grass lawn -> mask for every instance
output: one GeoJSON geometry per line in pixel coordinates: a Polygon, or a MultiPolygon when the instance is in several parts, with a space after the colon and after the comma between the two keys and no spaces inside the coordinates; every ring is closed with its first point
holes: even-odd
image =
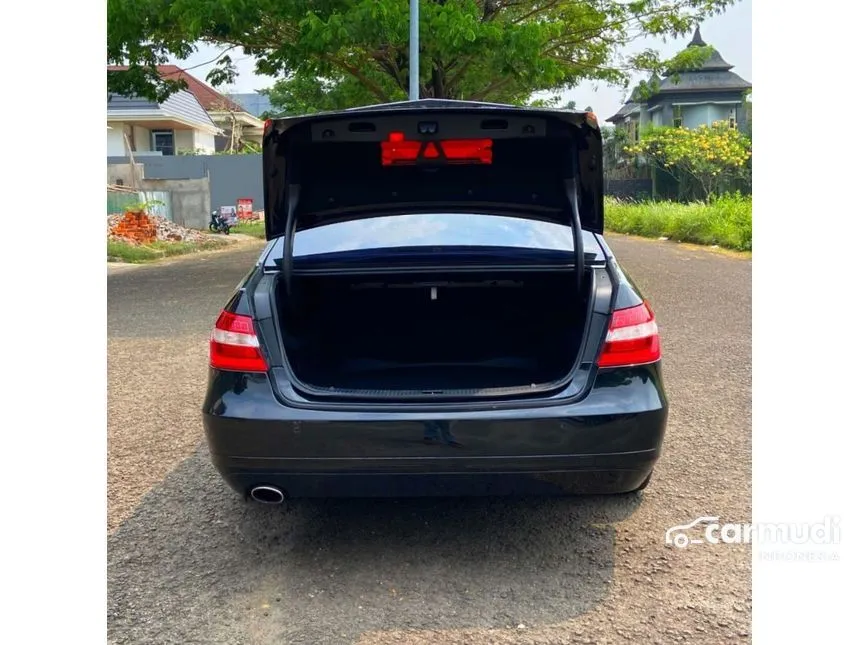
{"type": "Polygon", "coordinates": [[[234,227],[231,228],[231,233],[239,233],[256,237],[261,239],[265,239],[265,226],[263,220],[254,220],[256,221],[243,222],[234,227]]]}
{"type": "Polygon", "coordinates": [[[752,197],[737,195],[718,197],[709,203],[698,202],[687,204],[666,201],[635,203],[608,198],[605,203],[605,228],[610,231],[652,237],[666,237],[674,241],[718,246],[739,251],[752,251],[752,197]]]}
{"type": "Polygon", "coordinates": [[[217,239],[212,239],[199,243],[175,241],[156,241],[150,244],[137,246],[125,243],[108,241],[107,248],[108,261],[122,262],[138,264],[149,262],[163,258],[202,251],[222,248],[227,245],[230,241],[217,239]]]}

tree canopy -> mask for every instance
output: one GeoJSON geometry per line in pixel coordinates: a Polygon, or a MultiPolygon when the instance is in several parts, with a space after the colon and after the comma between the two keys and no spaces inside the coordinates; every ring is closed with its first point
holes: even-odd
{"type": "MultiPolygon", "coordinates": [[[[206,79],[215,86],[234,81],[236,51],[256,59],[256,72],[281,78],[269,92],[273,105],[289,114],[407,99],[408,91],[409,2],[405,0],[108,0],[107,63],[130,66],[127,72],[108,74],[108,90],[162,99],[182,85],[159,77],[155,66],[192,54],[199,42],[221,47],[223,53],[206,79]]],[[[697,23],[736,2],[731,0],[420,0],[420,96],[514,103],[527,103],[535,92],[558,92],[588,81],[603,81],[625,85],[631,72],[667,73],[701,64],[710,52],[708,48],[687,49],[671,60],[661,60],[656,51],[647,49],[622,57],[620,50],[645,35],[675,37],[691,32],[697,23]]]]}

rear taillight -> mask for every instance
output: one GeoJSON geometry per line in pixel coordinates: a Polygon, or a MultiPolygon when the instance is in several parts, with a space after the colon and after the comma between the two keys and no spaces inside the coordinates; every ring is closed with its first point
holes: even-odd
{"type": "Polygon", "coordinates": [[[661,359],[660,339],[654,315],[648,304],[644,302],[640,305],[615,311],[612,316],[605,343],[597,362],[599,367],[631,366],[652,363],[661,359]]]}
{"type": "Polygon", "coordinates": [[[251,317],[223,311],[217,320],[210,339],[210,366],[216,369],[249,372],[263,372],[267,371],[268,366],[261,352],[251,317]]]}

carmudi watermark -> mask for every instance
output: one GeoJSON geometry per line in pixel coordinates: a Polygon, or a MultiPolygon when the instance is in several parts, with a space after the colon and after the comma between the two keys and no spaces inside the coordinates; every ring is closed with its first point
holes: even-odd
{"type": "MultiPolygon", "coordinates": [[[[690,522],[671,527],[665,533],[665,544],[683,549],[695,544],[747,544],[754,543],[759,546],[770,544],[783,546],[790,545],[834,545],[839,543],[841,538],[838,516],[826,516],[819,522],[721,523],[718,516],[702,516],[690,522]]],[[[760,559],[779,561],[816,561],[837,559],[834,552],[827,550],[788,551],[784,550],[760,551],[760,559]]]]}

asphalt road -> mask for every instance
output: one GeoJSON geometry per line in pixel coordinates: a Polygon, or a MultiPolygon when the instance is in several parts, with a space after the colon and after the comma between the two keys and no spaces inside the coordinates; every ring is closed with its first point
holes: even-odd
{"type": "Polygon", "coordinates": [[[751,262],[747,260],[669,243],[610,236],[610,244],[654,306],[663,333],[665,378],[672,407],[664,454],[646,493],[633,499],[305,501],[274,509],[245,503],[222,484],[203,446],[199,411],[205,384],[207,337],[218,310],[258,254],[258,247],[123,271],[108,277],[109,448],[108,463],[108,634],[111,643],[615,643],[725,643],[749,641],[751,613],[751,549],[745,544],[694,545],[682,550],[663,545],[665,529],[711,514],[726,522],[751,522],[751,262]]]}

